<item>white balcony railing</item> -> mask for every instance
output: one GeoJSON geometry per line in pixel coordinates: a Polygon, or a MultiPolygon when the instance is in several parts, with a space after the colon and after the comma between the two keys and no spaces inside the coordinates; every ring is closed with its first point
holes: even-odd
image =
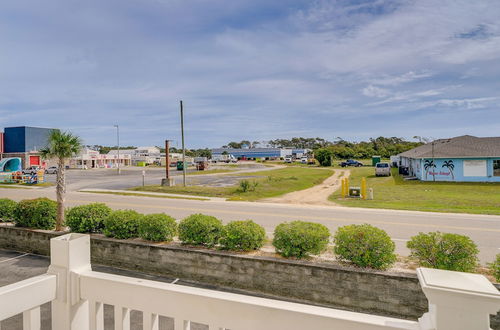
{"type": "Polygon", "coordinates": [[[23,330],[40,330],[40,305],[52,301],[52,330],[104,330],[104,304],[114,306],[114,330],[129,330],[131,310],[141,311],[143,315],[143,330],[159,330],[159,315],[174,318],[174,330],[189,330],[191,322],[207,324],[209,329],[258,330],[284,329],[291,330],[323,329],[334,330],[430,329],[441,330],[489,330],[489,314],[500,310],[500,294],[488,280],[478,275],[427,269],[418,269],[418,275],[425,294],[429,300],[430,312],[425,314],[418,322],[306,305],[145,280],[91,271],[90,263],[90,236],[78,234],[70,234],[51,239],[51,264],[46,274],[0,288],[0,321],[23,312],[23,330]]]}

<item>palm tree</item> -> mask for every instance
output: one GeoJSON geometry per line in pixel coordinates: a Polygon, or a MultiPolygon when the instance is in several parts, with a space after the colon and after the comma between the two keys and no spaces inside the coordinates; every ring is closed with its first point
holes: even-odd
{"type": "Polygon", "coordinates": [[[454,172],[453,174],[454,167],[453,160],[447,160],[449,161],[444,161],[442,168],[444,168],[446,167],[449,171],[452,177],[452,180],[454,180],[454,172]]]}
{"type": "Polygon", "coordinates": [[[426,172],[426,177],[425,177],[427,180],[428,173],[430,169],[436,168],[436,166],[433,160],[426,159],[424,163],[424,168],[426,172]]]}
{"type": "Polygon", "coordinates": [[[82,147],[82,143],[79,137],[69,132],[63,132],[57,129],[51,131],[48,141],[48,146],[40,151],[42,157],[46,159],[51,158],[57,158],[58,166],[56,184],[57,208],[56,231],[60,231],[63,229],[64,219],[64,207],[65,183],[65,161],[73,155],[79,153],[82,147]]]}

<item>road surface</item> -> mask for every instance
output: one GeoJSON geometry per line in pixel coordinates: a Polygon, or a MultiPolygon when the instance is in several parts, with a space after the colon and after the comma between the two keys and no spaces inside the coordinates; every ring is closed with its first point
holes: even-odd
{"type": "MultiPolygon", "coordinates": [[[[313,221],[326,225],[332,233],[341,225],[368,223],[386,230],[396,244],[397,252],[402,255],[408,254],[405,244],[410,237],[421,232],[438,231],[449,232],[466,235],[475,241],[480,250],[480,259],[482,264],[493,261],[495,255],[500,252],[500,216],[419,212],[409,211],[368,209],[327,206],[298,205],[250,202],[229,202],[213,200],[207,201],[128,196],[98,194],[71,191],[67,192],[67,206],[71,206],[95,202],[104,202],[114,209],[133,209],[143,213],[153,213],[164,212],[176,218],[181,219],[193,213],[202,213],[215,216],[224,221],[251,219],[262,225],[271,237],[274,227],[282,222],[296,220],[313,221]]],[[[44,196],[55,199],[55,192],[53,188],[43,189],[6,189],[0,188],[0,198],[8,197],[17,200],[44,196]]]]}

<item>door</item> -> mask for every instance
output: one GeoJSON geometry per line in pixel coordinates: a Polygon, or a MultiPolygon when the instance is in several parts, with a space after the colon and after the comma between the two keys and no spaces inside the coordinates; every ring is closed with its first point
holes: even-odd
{"type": "Polygon", "coordinates": [[[29,156],[30,167],[31,166],[36,166],[34,165],[40,166],[41,162],[40,164],[40,156],[29,156]]]}

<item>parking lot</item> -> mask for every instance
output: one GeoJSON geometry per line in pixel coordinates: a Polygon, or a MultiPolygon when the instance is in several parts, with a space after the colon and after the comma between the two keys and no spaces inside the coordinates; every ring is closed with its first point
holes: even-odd
{"type": "MultiPolygon", "coordinates": [[[[66,171],[66,176],[67,190],[72,191],[76,191],[82,189],[125,189],[142,185],[143,183],[143,170],[144,172],[144,185],[158,185],[165,176],[165,168],[157,167],[139,167],[131,166],[122,168],[119,175],[116,169],[90,169],[86,170],[70,169],[66,171]]],[[[259,175],[252,173],[262,170],[270,169],[261,164],[249,163],[236,168],[230,167],[236,173],[206,174],[208,175],[189,175],[185,178],[190,185],[201,185],[218,187],[222,187],[236,184],[239,180],[247,178],[252,178],[259,175]],[[241,176],[237,174],[241,172],[241,176]]],[[[170,174],[174,179],[177,185],[182,183],[182,172],[171,167],[170,174]]],[[[48,174],[44,176],[47,182],[55,183],[56,179],[56,174],[48,174]]],[[[227,165],[211,165],[209,169],[225,169],[227,165]]],[[[197,171],[193,168],[188,168],[187,173],[197,171]]]]}

